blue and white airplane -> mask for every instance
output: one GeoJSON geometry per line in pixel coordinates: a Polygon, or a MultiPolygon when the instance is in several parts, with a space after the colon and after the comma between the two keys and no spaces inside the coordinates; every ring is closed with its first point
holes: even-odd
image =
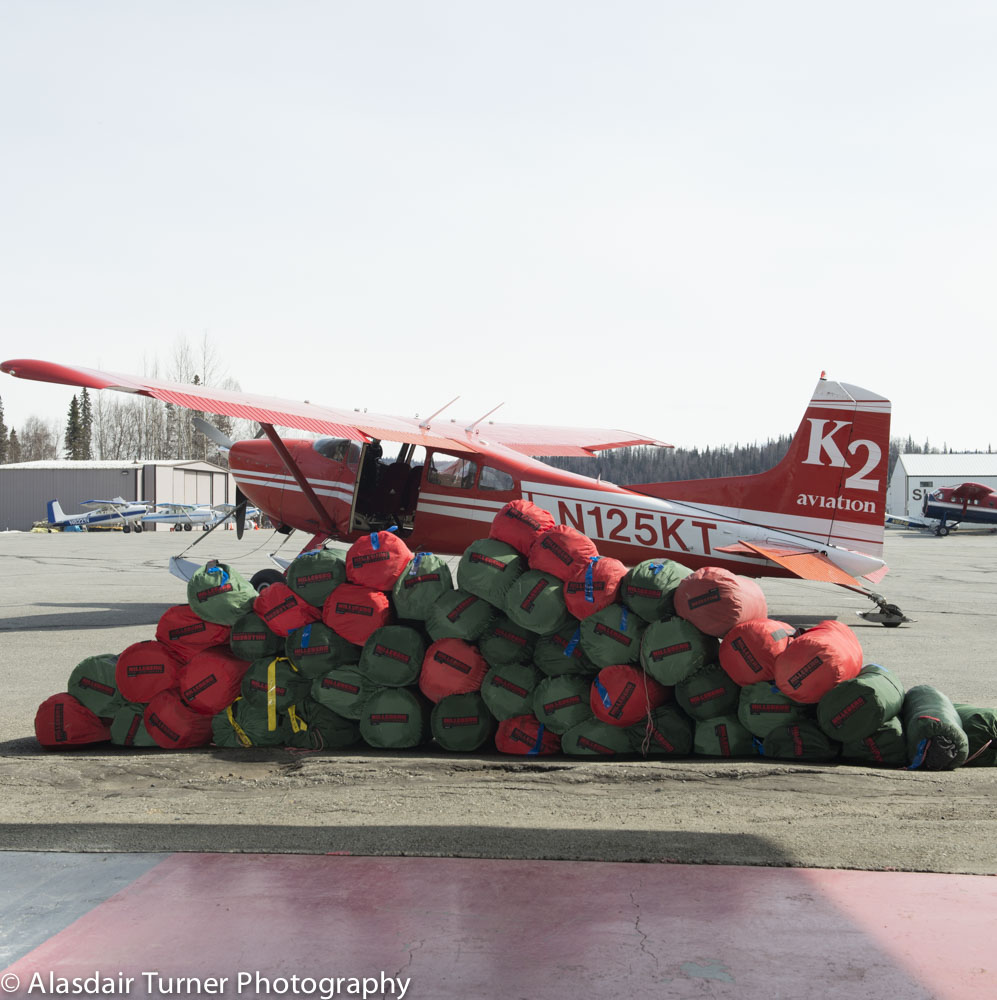
{"type": "MultiPolygon", "coordinates": [[[[170,525],[178,530],[192,530],[194,525],[200,525],[205,529],[219,522],[236,509],[232,504],[201,505],[164,502],[156,505],[156,509],[145,514],[141,523],[146,526],[160,524],[170,525]]],[[[258,508],[248,508],[247,517],[251,518],[259,513],[258,508]]]]}
{"type": "Polygon", "coordinates": [[[120,496],[110,500],[89,500],[80,503],[87,511],[80,514],[66,514],[62,509],[58,500],[50,500],[47,505],[49,527],[65,528],[75,528],[85,530],[91,527],[110,528],[120,526],[126,533],[133,529],[137,532],[142,532],[141,519],[147,514],[149,505],[144,501],[126,501],[120,496]]]}

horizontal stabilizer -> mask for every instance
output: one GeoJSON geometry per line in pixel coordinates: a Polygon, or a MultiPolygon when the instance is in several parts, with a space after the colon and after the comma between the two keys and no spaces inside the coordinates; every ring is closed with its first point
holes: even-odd
{"type": "Polygon", "coordinates": [[[829,559],[816,550],[805,550],[759,546],[748,542],[740,542],[734,545],[724,547],[718,550],[729,553],[759,555],[780,566],[801,579],[836,584],[848,587],[863,589],[863,585],[852,576],[839,568],[829,559]]]}

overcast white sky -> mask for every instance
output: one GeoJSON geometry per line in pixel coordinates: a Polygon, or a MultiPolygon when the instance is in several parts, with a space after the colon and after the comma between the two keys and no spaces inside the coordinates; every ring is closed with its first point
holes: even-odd
{"type": "MultiPolygon", "coordinates": [[[[424,416],[460,392],[455,414],[473,419],[504,400],[496,420],[621,427],[687,446],[764,440],[794,430],[821,371],[893,399],[893,433],[958,448],[997,447],[991,375],[997,310],[997,6],[990,1],[801,0],[561,0],[325,2],[232,0],[3,0],[0,20],[0,358],[37,357],[135,373],[170,355],[178,338],[210,337],[245,391],[424,416]]],[[[7,424],[17,427],[30,413],[63,419],[74,390],[0,377],[7,424]]]]}

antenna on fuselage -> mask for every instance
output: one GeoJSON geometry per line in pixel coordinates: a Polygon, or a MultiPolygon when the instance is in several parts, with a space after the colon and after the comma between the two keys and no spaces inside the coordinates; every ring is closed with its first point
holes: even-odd
{"type": "Polygon", "coordinates": [[[420,429],[428,430],[430,426],[430,422],[437,416],[459,399],[459,395],[451,400],[428,417],[419,424],[420,429]]]}
{"type": "Polygon", "coordinates": [[[464,429],[466,433],[470,434],[474,429],[479,424],[494,413],[505,404],[501,402],[477,420],[472,423],[464,429]]]}

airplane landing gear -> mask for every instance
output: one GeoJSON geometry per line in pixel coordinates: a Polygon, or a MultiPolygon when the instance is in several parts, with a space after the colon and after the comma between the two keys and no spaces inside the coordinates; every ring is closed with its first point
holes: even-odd
{"type": "Polygon", "coordinates": [[[881,595],[869,592],[865,594],[877,605],[878,611],[856,612],[859,616],[870,622],[879,623],[886,627],[895,628],[904,623],[912,623],[916,621],[905,616],[896,604],[888,603],[881,595]]]}

